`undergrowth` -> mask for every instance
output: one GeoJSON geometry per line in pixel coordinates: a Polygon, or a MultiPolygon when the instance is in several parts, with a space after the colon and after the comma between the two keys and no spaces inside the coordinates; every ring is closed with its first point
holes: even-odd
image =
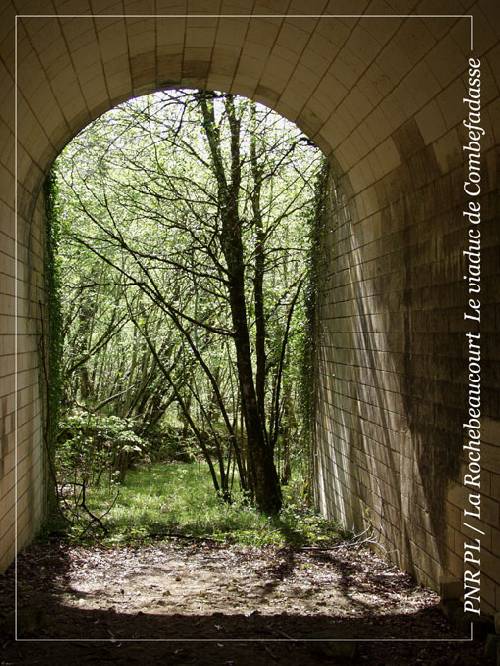
{"type": "MultiPolygon", "coordinates": [[[[258,512],[246,502],[244,496],[236,494],[232,503],[225,502],[214,494],[207,465],[199,463],[170,463],[149,465],[129,472],[124,483],[108,486],[89,488],[87,492],[87,505],[94,515],[104,515],[101,519],[104,530],[97,525],[90,529],[83,519],[65,530],[65,537],[72,543],[100,543],[105,546],[142,544],[173,536],[180,538],[207,539],[219,542],[263,546],[272,545],[280,547],[286,546],[327,545],[347,536],[339,526],[323,518],[309,508],[303,498],[302,483],[298,479],[283,488],[284,506],[279,516],[270,518],[258,512]]],[[[48,526],[46,537],[55,526],[48,526]]]]}

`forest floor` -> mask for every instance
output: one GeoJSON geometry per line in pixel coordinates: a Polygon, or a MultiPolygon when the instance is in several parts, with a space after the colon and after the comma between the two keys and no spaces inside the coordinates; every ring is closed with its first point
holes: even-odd
{"type": "Polygon", "coordinates": [[[226,666],[288,664],[306,666],[314,664],[427,665],[451,666],[488,664],[480,642],[392,642],[379,639],[444,639],[463,638],[468,632],[451,627],[439,609],[437,595],[415,584],[410,577],[384,562],[365,547],[341,543],[329,548],[309,548],[221,544],[207,539],[168,539],[140,546],[76,546],[54,539],[28,547],[18,558],[18,637],[43,640],[13,642],[12,634],[14,595],[14,567],[0,578],[0,626],[2,630],[0,664],[156,664],[226,666]],[[140,642],[129,639],[169,639],[152,642],[140,642]],[[62,638],[69,642],[50,642],[62,638]]]}

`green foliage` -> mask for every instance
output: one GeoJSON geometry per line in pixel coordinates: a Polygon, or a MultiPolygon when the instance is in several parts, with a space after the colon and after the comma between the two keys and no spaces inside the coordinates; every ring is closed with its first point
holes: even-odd
{"type": "MultiPolygon", "coordinates": [[[[102,539],[103,545],[128,544],[139,544],[173,535],[218,541],[262,546],[269,545],[281,546],[290,545],[298,546],[335,543],[343,534],[337,525],[321,517],[309,508],[300,494],[301,483],[298,479],[285,489],[285,505],[280,515],[275,518],[265,517],[247,503],[243,495],[238,495],[232,503],[225,502],[214,494],[207,465],[203,463],[173,463],[169,464],[156,464],[130,471],[113,506],[102,520],[108,531],[102,539]]],[[[88,506],[97,515],[104,513],[115,498],[114,490],[104,486],[89,489],[88,506]]],[[[70,531],[69,538],[74,541],[81,541],[81,525],[75,524],[70,531]]],[[[92,532],[86,531],[83,540],[92,540],[92,532]]]]}
{"type": "Polygon", "coordinates": [[[80,411],[76,411],[61,418],[60,427],[60,442],[57,448],[56,463],[61,482],[69,484],[74,482],[98,485],[105,479],[109,485],[123,480],[127,468],[131,462],[140,458],[145,448],[145,442],[134,430],[134,424],[131,419],[126,419],[115,416],[106,416],[80,411]]]}
{"type": "MultiPolygon", "coordinates": [[[[320,247],[322,232],[325,222],[325,213],[327,186],[329,173],[328,164],[325,159],[316,179],[314,205],[307,220],[308,238],[307,265],[302,304],[303,312],[303,329],[297,338],[299,377],[299,405],[302,422],[304,447],[310,451],[313,425],[315,392],[314,376],[315,343],[317,334],[316,327],[316,313],[317,295],[321,273],[320,247]]],[[[313,472],[309,468],[309,475],[313,472]]]]}
{"type": "MultiPolygon", "coordinates": [[[[44,272],[48,330],[42,332],[41,360],[44,371],[44,386],[46,398],[46,410],[44,422],[44,435],[49,467],[53,471],[51,480],[55,482],[55,474],[53,469],[61,400],[61,363],[63,343],[61,312],[61,284],[59,251],[60,233],[60,227],[57,180],[53,168],[49,173],[44,184],[45,217],[44,272]]],[[[55,487],[49,494],[49,503],[53,503],[55,499],[55,487]]]]}
{"type": "Polygon", "coordinates": [[[163,423],[162,425],[153,431],[148,431],[145,442],[147,455],[152,463],[171,462],[191,462],[196,461],[199,456],[199,451],[195,440],[192,435],[184,433],[182,428],[176,427],[167,423],[163,423]]]}
{"type": "MultiPolygon", "coordinates": [[[[231,94],[182,91],[168,91],[129,100],[97,119],[69,143],[57,160],[58,204],[64,242],[59,246],[64,286],[62,307],[64,331],[63,367],[65,407],[134,420],[136,433],[149,440],[152,459],[190,454],[194,449],[214,466],[212,480],[217,490],[230,495],[234,468],[240,472],[239,482],[253,494],[256,476],[249,471],[255,457],[248,454],[256,433],[263,432],[285,483],[291,467],[300,457],[300,416],[296,413],[299,347],[304,315],[298,300],[306,264],[307,244],[303,223],[314,214],[314,184],[321,153],[293,125],[267,108],[231,94]],[[253,419],[263,421],[250,437],[243,424],[241,386],[253,383],[261,404],[253,419]],[[225,198],[229,191],[237,224],[224,222],[225,198]],[[223,225],[239,229],[228,253],[228,234],[223,225]],[[248,332],[237,335],[235,323],[245,319],[248,332]],[[235,271],[233,257],[241,250],[242,271],[235,271]],[[240,311],[237,317],[231,304],[231,284],[240,311]],[[248,353],[247,362],[236,364],[238,345],[240,354],[248,353]],[[241,371],[251,365],[254,372],[242,380],[241,371]],[[213,113],[209,122],[205,116],[205,102],[213,113]],[[213,127],[212,135],[207,134],[207,123],[213,127]],[[180,435],[171,437],[170,426],[180,435]]],[[[113,456],[86,427],[65,441],[59,461],[80,461],[86,478],[94,479],[113,456]],[[90,472],[90,452],[84,454],[85,444],[96,453],[97,475],[90,472]]]]}

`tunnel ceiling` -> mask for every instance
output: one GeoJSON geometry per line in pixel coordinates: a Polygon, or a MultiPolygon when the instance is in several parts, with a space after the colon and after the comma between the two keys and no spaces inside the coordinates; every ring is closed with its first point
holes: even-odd
{"type": "MultiPolygon", "coordinates": [[[[29,190],[36,190],[50,163],[66,143],[91,120],[126,98],[166,87],[200,87],[239,93],[267,105],[295,123],[329,155],[334,155],[339,170],[348,176],[354,192],[365,191],[365,208],[376,193],[368,188],[396,168],[411,150],[445,135],[456,124],[464,83],[461,79],[469,52],[470,30],[468,18],[292,17],[215,17],[211,16],[122,18],[103,14],[203,14],[216,11],[221,14],[333,13],[386,14],[426,11],[428,3],[402,2],[230,2],[110,2],[96,7],[80,0],[47,4],[47,13],[76,14],[80,16],[17,18],[19,178],[29,190]],[[100,16],[83,16],[94,9],[100,16]]],[[[13,22],[13,14],[40,14],[40,2],[18,2],[4,10],[1,22],[4,30],[13,22]]],[[[487,16],[476,8],[476,32],[480,31],[483,50],[496,40],[487,16]]],[[[452,153],[460,147],[450,138],[445,151],[452,153]]],[[[4,121],[11,121],[12,107],[4,108],[4,121]]],[[[4,70],[3,89],[12,84],[4,70]]]]}

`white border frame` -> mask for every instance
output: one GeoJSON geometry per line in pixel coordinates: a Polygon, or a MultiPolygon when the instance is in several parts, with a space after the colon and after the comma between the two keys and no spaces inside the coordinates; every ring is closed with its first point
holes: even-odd
{"type": "Polygon", "coordinates": [[[205,642],[227,643],[236,642],[252,643],[257,642],[347,642],[351,643],[370,642],[408,642],[412,643],[427,642],[440,642],[453,643],[470,642],[474,640],[474,623],[470,621],[470,637],[453,639],[439,638],[389,639],[381,638],[341,638],[335,639],[313,638],[273,638],[269,639],[253,638],[228,638],[198,639],[193,638],[123,639],[114,638],[106,639],[27,639],[18,637],[18,19],[27,18],[159,18],[243,18],[251,19],[272,18],[406,18],[448,18],[468,18],[470,22],[470,51],[474,50],[474,16],[470,14],[412,14],[408,15],[386,14],[15,14],[15,73],[14,80],[15,144],[14,151],[15,167],[14,171],[15,189],[14,199],[15,209],[14,296],[15,300],[14,309],[15,326],[14,335],[14,409],[15,449],[15,619],[15,642],[102,642],[107,643],[142,642],[190,642],[194,643],[205,642]]]}

